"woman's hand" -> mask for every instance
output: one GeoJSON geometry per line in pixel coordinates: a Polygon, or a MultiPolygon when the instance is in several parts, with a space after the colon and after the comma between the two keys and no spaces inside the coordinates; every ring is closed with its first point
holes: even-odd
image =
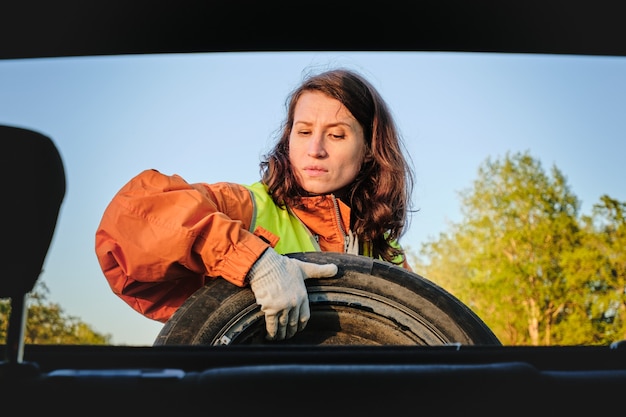
{"type": "Polygon", "coordinates": [[[309,278],[333,277],[338,271],[336,264],[318,264],[305,262],[278,254],[273,248],[268,248],[251,268],[248,274],[250,285],[257,301],[265,315],[267,334],[267,340],[282,340],[290,338],[297,332],[304,329],[310,317],[308,295],[304,281],[309,278]]]}

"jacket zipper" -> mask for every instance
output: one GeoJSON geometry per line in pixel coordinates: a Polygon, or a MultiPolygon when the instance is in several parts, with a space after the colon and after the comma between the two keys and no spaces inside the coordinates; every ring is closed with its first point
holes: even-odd
{"type": "Polygon", "coordinates": [[[331,194],[331,196],[336,215],[337,220],[339,229],[342,233],[344,237],[344,253],[347,253],[350,245],[349,238],[348,234],[343,226],[342,221],[341,215],[338,204],[336,198],[334,194],[331,194]]]}

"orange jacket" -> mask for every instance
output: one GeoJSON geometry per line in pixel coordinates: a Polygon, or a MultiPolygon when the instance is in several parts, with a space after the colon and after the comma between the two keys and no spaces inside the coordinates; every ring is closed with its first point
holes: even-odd
{"type": "MultiPolygon", "coordinates": [[[[268,246],[275,246],[280,238],[258,226],[253,232],[249,231],[254,216],[254,204],[249,190],[244,185],[223,182],[212,184],[201,183],[190,184],[178,175],[167,176],[155,170],[145,170],[129,181],[114,197],[107,207],[96,232],[96,254],[101,268],[112,290],[135,310],[154,320],[165,322],[183,302],[208,280],[220,276],[238,286],[246,285],[245,278],[250,268],[268,246]]],[[[317,238],[321,251],[344,252],[344,234],[338,226],[341,221],[345,230],[349,230],[350,208],[339,200],[339,215],[331,200],[318,197],[310,197],[304,200],[307,207],[315,207],[315,211],[292,210],[317,238]]]]}

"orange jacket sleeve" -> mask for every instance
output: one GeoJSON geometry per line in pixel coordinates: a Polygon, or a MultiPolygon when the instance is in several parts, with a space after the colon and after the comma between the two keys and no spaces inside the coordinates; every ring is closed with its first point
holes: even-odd
{"type": "Polygon", "coordinates": [[[153,170],[145,170],[129,181],[113,198],[105,210],[96,233],[96,253],[101,268],[113,291],[138,312],[164,323],[186,299],[212,277],[221,277],[239,286],[245,285],[245,277],[251,266],[269,245],[249,231],[253,210],[251,196],[245,187],[233,183],[190,184],[177,175],[168,176],[153,170]]]}

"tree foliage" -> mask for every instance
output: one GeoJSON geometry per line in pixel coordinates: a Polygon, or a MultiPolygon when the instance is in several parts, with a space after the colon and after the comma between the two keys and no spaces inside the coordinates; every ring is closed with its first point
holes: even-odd
{"type": "Polygon", "coordinates": [[[624,204],[606,197],[595,207],[592,215],[579,217],[580,202],[570,190],[564,175],[554,165],[548,176],[538,160],[525,153],[508,154],[501,160],[488,159],[480,167],[472,188],[461,192],[463,221],[449,225],[449,231],[422,246],[420,253],[422,261],[416,270],[448,290],[475,311],[505,345],[554,345],[605,344],[623,338],[626,318],[626,255],[623,249],[626,244],[626,228],[624,222],[624,204]]]}
{"type": "MultiPolygon", "coordinates": [[[[49,290],[42,281],[38,281],[34,289],[27,297],[27,318],[24,336],[25,343],[30,344],[75,344],[106,345],[111,343],[111,335],[99,333],[93,330],[91,326],[83,322],[79,318],[67,315],[59,305],[47,301],[49,290]]],[[[0,342],[6,343],[8,319],[11,308],[9,300],[0,300],[0,342]]]]}
{"type": "Polygon", "coordinates": [[[570,316],[575,316],[581,336],[595,344],[605,344],[617,340],[626,339],[626,221],[624,217],[626,210],[626,204],[604,195],[599,203],[595,204],[591,215],[582,217],[581,222],[584,231],[581,244],[570,253],[564,254],[564,267],[573,287],[579,289],[576,293],[579,301],[578,310],[571,312],[570,316]]]}

